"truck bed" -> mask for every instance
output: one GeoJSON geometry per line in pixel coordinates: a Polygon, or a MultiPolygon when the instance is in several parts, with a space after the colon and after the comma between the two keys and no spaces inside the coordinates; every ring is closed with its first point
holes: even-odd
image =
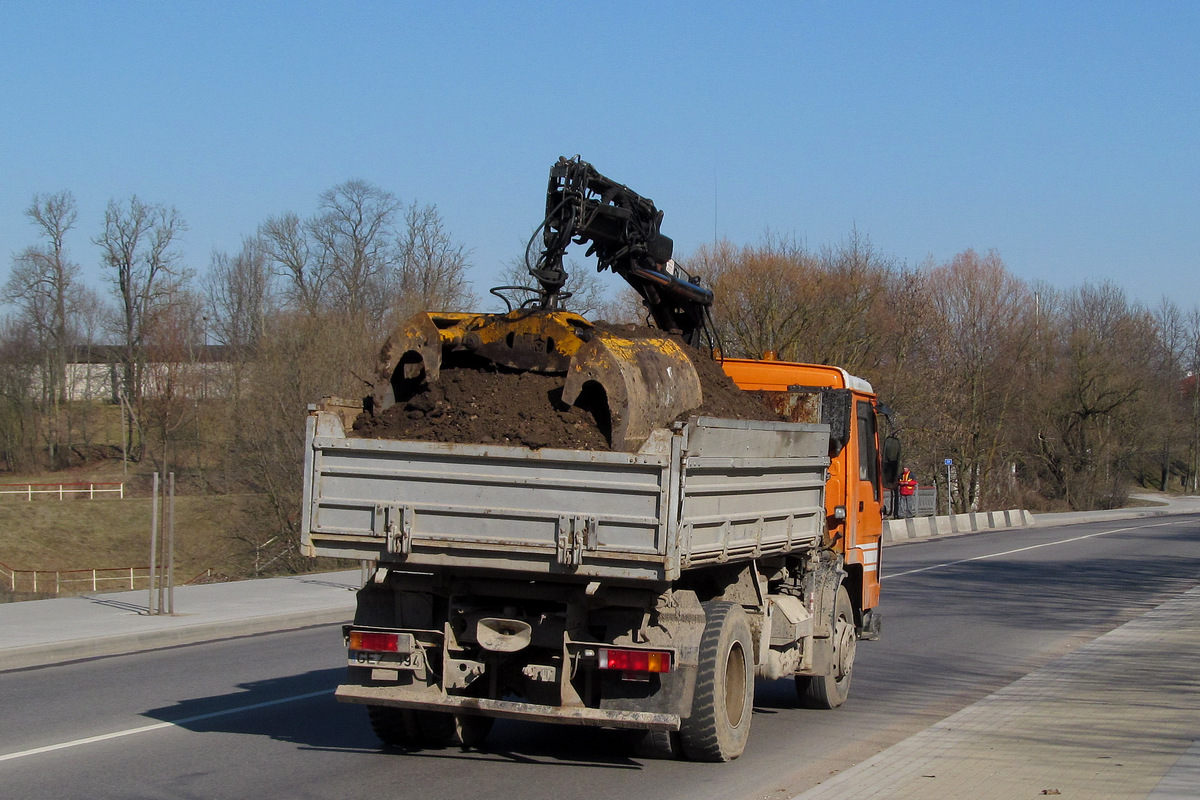
{"type": "Polygon", "coordinates": [[[307,421],[302,542],[306,554],[379,561],[416,568],[477,569],[637,581],[669,581],[696,567],[807,548],[822,536],[829,431],[826,425],[744,421],[699,417],[655,433],[638,454],[356,438],[346,436],[339,415],[315,409],[307,421]]]}

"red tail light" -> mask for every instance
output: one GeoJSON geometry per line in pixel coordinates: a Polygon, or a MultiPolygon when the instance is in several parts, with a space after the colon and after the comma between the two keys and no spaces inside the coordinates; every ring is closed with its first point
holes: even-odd
{"type": "Polygon", "coordinates": [[[666,673],[671,671],[671,653],[666,651],[631,650],[602,648],[599,651],[599,668],[632,672],[666,673]]]}
{"type": "Polygon", "coordinates": [[[397,634],[391,633],[360,631],[350,631],[348,639],[348,649],[375,652],[399,652],[399,638],[397,634]]]}

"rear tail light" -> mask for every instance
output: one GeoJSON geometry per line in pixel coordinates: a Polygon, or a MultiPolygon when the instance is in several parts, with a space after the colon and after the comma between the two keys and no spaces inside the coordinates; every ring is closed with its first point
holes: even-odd
{"type": "Polygon", "coordinates": [[[632,650],[601,648],[599,652],[599,668],[632,672],[666,673],[671,671],[671,653],[666,651],[632,650]]]}
{"type": "Polygon", "coordinates": [[[348,637],[348,649],[375,652],[399,652],[399,638],[398,634],[393,633],[362,631],[350,631],[348,637]]]}

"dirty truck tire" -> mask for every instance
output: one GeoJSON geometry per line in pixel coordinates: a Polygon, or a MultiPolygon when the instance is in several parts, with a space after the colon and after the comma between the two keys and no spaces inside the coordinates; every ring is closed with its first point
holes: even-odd
{"type": "Polygon", "coordinates": [[[456,733],[454,716],[447,713],[411,710],[379,706],[367,706],[368,713],[372,728],[380,740],[387,745],[400,748],[429,748],[434,749],[444,747],[451,742],[456,733]]]}
{"type": "Polygon", "coordinates": [[[454,719],[457,738],[464,748],[480,749],[485,743],[495,721],[493,717],[474,715],[455,715],[454,719]]]}
{"type": "Polygon", "coordinates": [[[754,667],[752,635],[747,615],[739,605],[725,602],[711,601],[704,604],[706,623],[699,647],[699,659],[691,715],[683,721],[680,734],[683,751],[691,760],[719,762],[732,760],[742,754],[748,738],[753,710],[754,667]]]}
{"type": "Polygon", "coordinates": [[[680,734],[675,731],[640,731],[633,734],[633,752],[635,757],[648,760],[673,760],[681,757],[682,753],[680,734]]]}
{"type": "Polygon", "coordinates": [[[831,709],[842,705],[848,697],[857,645],[857,637],[852,605],[845,587],[840,587],[836,595],[833,622],[833,633],[830,644],[832,648],[831,669],[827,674],[816,676],[796,676],[796,685],[801,704],[808,708],[831,709]]]}

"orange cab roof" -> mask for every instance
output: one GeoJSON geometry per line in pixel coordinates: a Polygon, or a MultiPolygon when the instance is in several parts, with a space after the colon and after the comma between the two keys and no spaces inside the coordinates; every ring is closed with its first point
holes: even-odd
{"type": "Polygon", "coordinates": [[[727,374],[744,390],[786,391],[792,385],[850,389],[874,395],[873,387],[865,380],[849,374],[846,370],[834,366],[777,361],[768,361],[748,359],[723,359],[720,363],[727,374]]]}

